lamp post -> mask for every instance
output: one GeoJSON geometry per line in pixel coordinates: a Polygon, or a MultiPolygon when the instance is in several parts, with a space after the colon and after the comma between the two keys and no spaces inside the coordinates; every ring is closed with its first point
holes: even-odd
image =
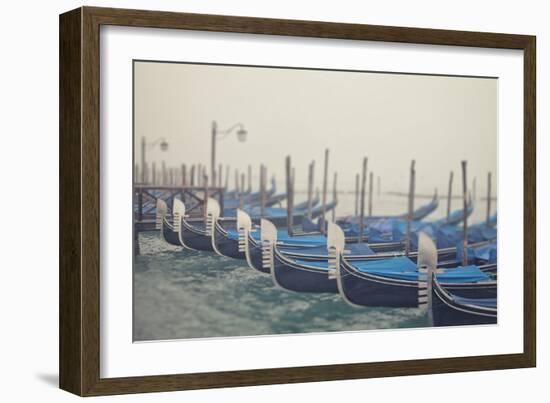
{"type": "Polygon", "coordinates": [[[162,151],[166,151],[168,148],[168,144],[164,137],[161,137],[149,143],[146,142],[146,138],[142,136],[141,149],[141,182],[144,183],[146,178],[145,172],[146,156],[146,150],[148,147],[151,148],[160,143],[160,147],[162,151]]]}
{"type": "Polygon", "coordinates": [[[245,142],[247,137],[247,132],[244,127],[243,123],[236,123],[227,129],[223,130],[218,130],[216,121],[212,121],[211,142],[211,176],[212,186],[215,187],[216,185],[216,140],[224,138],[236,129],[237,129],[236,134],[239,142],[245,142]]]}

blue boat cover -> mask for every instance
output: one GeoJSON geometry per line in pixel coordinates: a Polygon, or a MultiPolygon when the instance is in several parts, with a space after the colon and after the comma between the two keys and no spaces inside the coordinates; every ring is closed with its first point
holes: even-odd
{"type": "MultiPolygon", "coordinates": [[[[295,248],[297,247],[288,248],[283,245],[279,249],[284,252],[286,251],[298,254],[302,254],[307,255],[314,258],[317,257],[320,259],[327,259],[327,249],[326,245],[316,246],[317,247],[295,248]]],[[[370,255],[374,255],[375,253],[367,244],[363,243],[357,243],[355,244],[347,244],[345,247],[344,255],[362,255],[366,256],[370,255]]]]}
{"type": "MultiPolygon", "coordinates": [[[[449,218],[445,216],[439,219],[432,221],[432,223],[440,225],[445,225],[448,221],[456,223],[462,221],[464,217],[463,211],[465,210],[461,209],[458,209],[451,212],[450,211],[449,218]]],[[[474,208],[473,203],[469,203],[467,209],[467,214],[468,216],[472,213],[474,208]]]]}
{"type": "MultiPolygon", "coordinates": [[[[416,281],[419,275],[416,264],[406,257],[397,257],[393,258],[371,261],[366,261],[352,262],[354,267],[356,267],[359,271],[371,274],[385,276],[397,279],[416,281]]],[[[438,280],[445,283],[466,282],[482,281],[490,279],[489,275],[480,270],[477,266],[460,266],[455,268],[445,269],[437,275],[438,280]]]]}
{"type": "MultiPolygon", "coordinates": [[[[264,215],[266,218],[273,217],[286,217],[288,211],[284,208],[280,208],[266,207],[264,210],[264,215]]],[[[253,218],[260,217],[261,215],[261,207],[257,206],[245,206],[244,210],[253,218]]],[[[224,217],[236,217],[236,210],[232,209],[224,209],[224,214],[223,212],[224,217]]]]}
{"type": "MultiPolygon", "coordinates": [[[[229,239],[238,240],[239,234],[238,235],[238,230],[234,228],[224,228],[226,232],[229,239]]],[[[250,235],[255,239],[257,238],[259,241],[260,237],[260,232],[258,228],[252,228],[250,235]]]]}
{"type": "MultiPolygon", "coordinates": [[[[313,245],[324,246],[326,250],[326,244],[327,240],[324,235],[300,235],[290,236],[286,230],[282,229],[278,230],[277,239],[278,243],[282,243],[286,245],[298,245],[296,246],[305,245],[313,245]]],[[[260,234],[258,234],[258,239],[260,238],[260,234]]]]}
{"type": "MultiPolygon", "coordinates": [[[[497,243],[491,243],[486,245],[475,247],[468,247],[468,260],[478,259],[484,261],[488,263],[497,263],[497,243]]],[[[456,256],[457,260],[461,260],[463,251],[463,245],[460,241],[456,246],[456,256]]]]}
{"type": "MultiPolygon", "coordinates": [[[[353,266],[360,271],[366,273],[401,280],[418,281],[419,275],[416,264],[406,257],[397,257],[393,258],[371,261],[353,262],[353,266]]],[[[476,266],[465,266],[445,270],[437,275],[438,280],[444,283],[453,283],[474,282],[490,280],[490,277],[476,266]]],[[[295,262],[301,265],[323,269],[328,269],[328,263],[326,260],[320,261],[306,261],[297,259],[295,262]]]]}
{"type": "MultiPolygon", "coordinates": [[[[413,222],[411,226],[412,232],[411,237],[411,241],[413,248],[417,248],[417,232],[421,230],[429,236],[436,242],[437,248],[442,248],[455,247],[457,243],[463,239],[463,232],[461,228],[453,225],[438,225],[431,223],[413,222]]],[[[468,241],[471,243],[476,243],[496,239],[497,235],[496,227],[487,227],[484,222],[468,226],[468,241]]],[[[393,223],[392,238],[393,241],[403,241],[406,237],[406,221],[396,221],[393,223]]]]}

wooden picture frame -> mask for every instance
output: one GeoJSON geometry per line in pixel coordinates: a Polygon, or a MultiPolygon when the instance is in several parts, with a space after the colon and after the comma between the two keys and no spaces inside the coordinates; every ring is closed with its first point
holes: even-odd
{"type": "Polygon", "coordinates": [[[302,382],[438,373],[532,367],[536,364],[536,131],[536,42],[534,36],[320,22],[102,8],[82,7],[60,15],[60,283],[60,388],[79,395],[85,396],[302,382]],[[118,378],[100,378],[99,255],[100,240],[99,209],[100,198],[99,95],[99,38],[101,25],[111,25],[326,38],[523,50],[524,65],[524,269],[524,304],[523,353],[498,355],[317,366],[118,378]]]}

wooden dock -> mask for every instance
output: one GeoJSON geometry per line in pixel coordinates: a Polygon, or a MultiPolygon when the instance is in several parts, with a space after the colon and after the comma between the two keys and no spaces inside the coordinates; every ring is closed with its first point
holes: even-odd
{"type": "Polygon", "coordinates": [[[206,213],[206,202],[209,197],[217,199],[223,212],[224,204],[224,188],[220,187],[160,185],[136,184],[133,186],[134,192],[134,224],[137,231],[145,231],[154,230],[155,226],[155,208],[157,199],[160,198],[167,203],[169,210],[171,210],[174,198],[178,198],[183,201],[186,206],[186,214],[192,217],[203,217],[206,213]]]}

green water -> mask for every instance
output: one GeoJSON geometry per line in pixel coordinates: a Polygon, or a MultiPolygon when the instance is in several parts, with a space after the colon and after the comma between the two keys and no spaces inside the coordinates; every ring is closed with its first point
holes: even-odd
{"type": "Polygon", "coordinates": [[[283,334],[413,327],[422,327],[428,325],[425,313],[418,309],[358,308],[349,306],[336,294],[303,294],[283,291],[274,286],[269,275],[258,272],[248,267],[244,261],[221,257],[209,252],[189,252],[166,244],[157,233],[140,233],[141,255],[135,258],[134,275],[134,311],[133,332],[135,341],[283,334]]]}
{"type": "MultiPolygon", "coordinates": [[[[160,238],[160,234],[155,232],[143,232],[139,238],[141,254],[134,259],[134,309],[133,334],[136,341],[263,335],[420,327],[428,326],[427,316],[422,310],[407,308],[358,308],[349,306],[336,294],[303,294],[283,291],[273,285],[270,276],[253,270],[243,261],[218,256],[211,252],[193,252],[169,245],[160,238]]],[[[404,211],[406,207],[406,198],[386,196],[382,199],[375,198],[374,214],[394,214],[404,211]]],[[[342,194],[339,198],[338,216],[353,213],[354,195],[342,194]]],[[[439,218],[446,213],[446,203],[441,201],[438,210],[430,215],[429,219],[439,218]]],[[[476,208],[470,222],[483,221],[484,213],[482,208],[476,208]]],[[[428,202],[422,199],[418,205],[428,202]]]]}

